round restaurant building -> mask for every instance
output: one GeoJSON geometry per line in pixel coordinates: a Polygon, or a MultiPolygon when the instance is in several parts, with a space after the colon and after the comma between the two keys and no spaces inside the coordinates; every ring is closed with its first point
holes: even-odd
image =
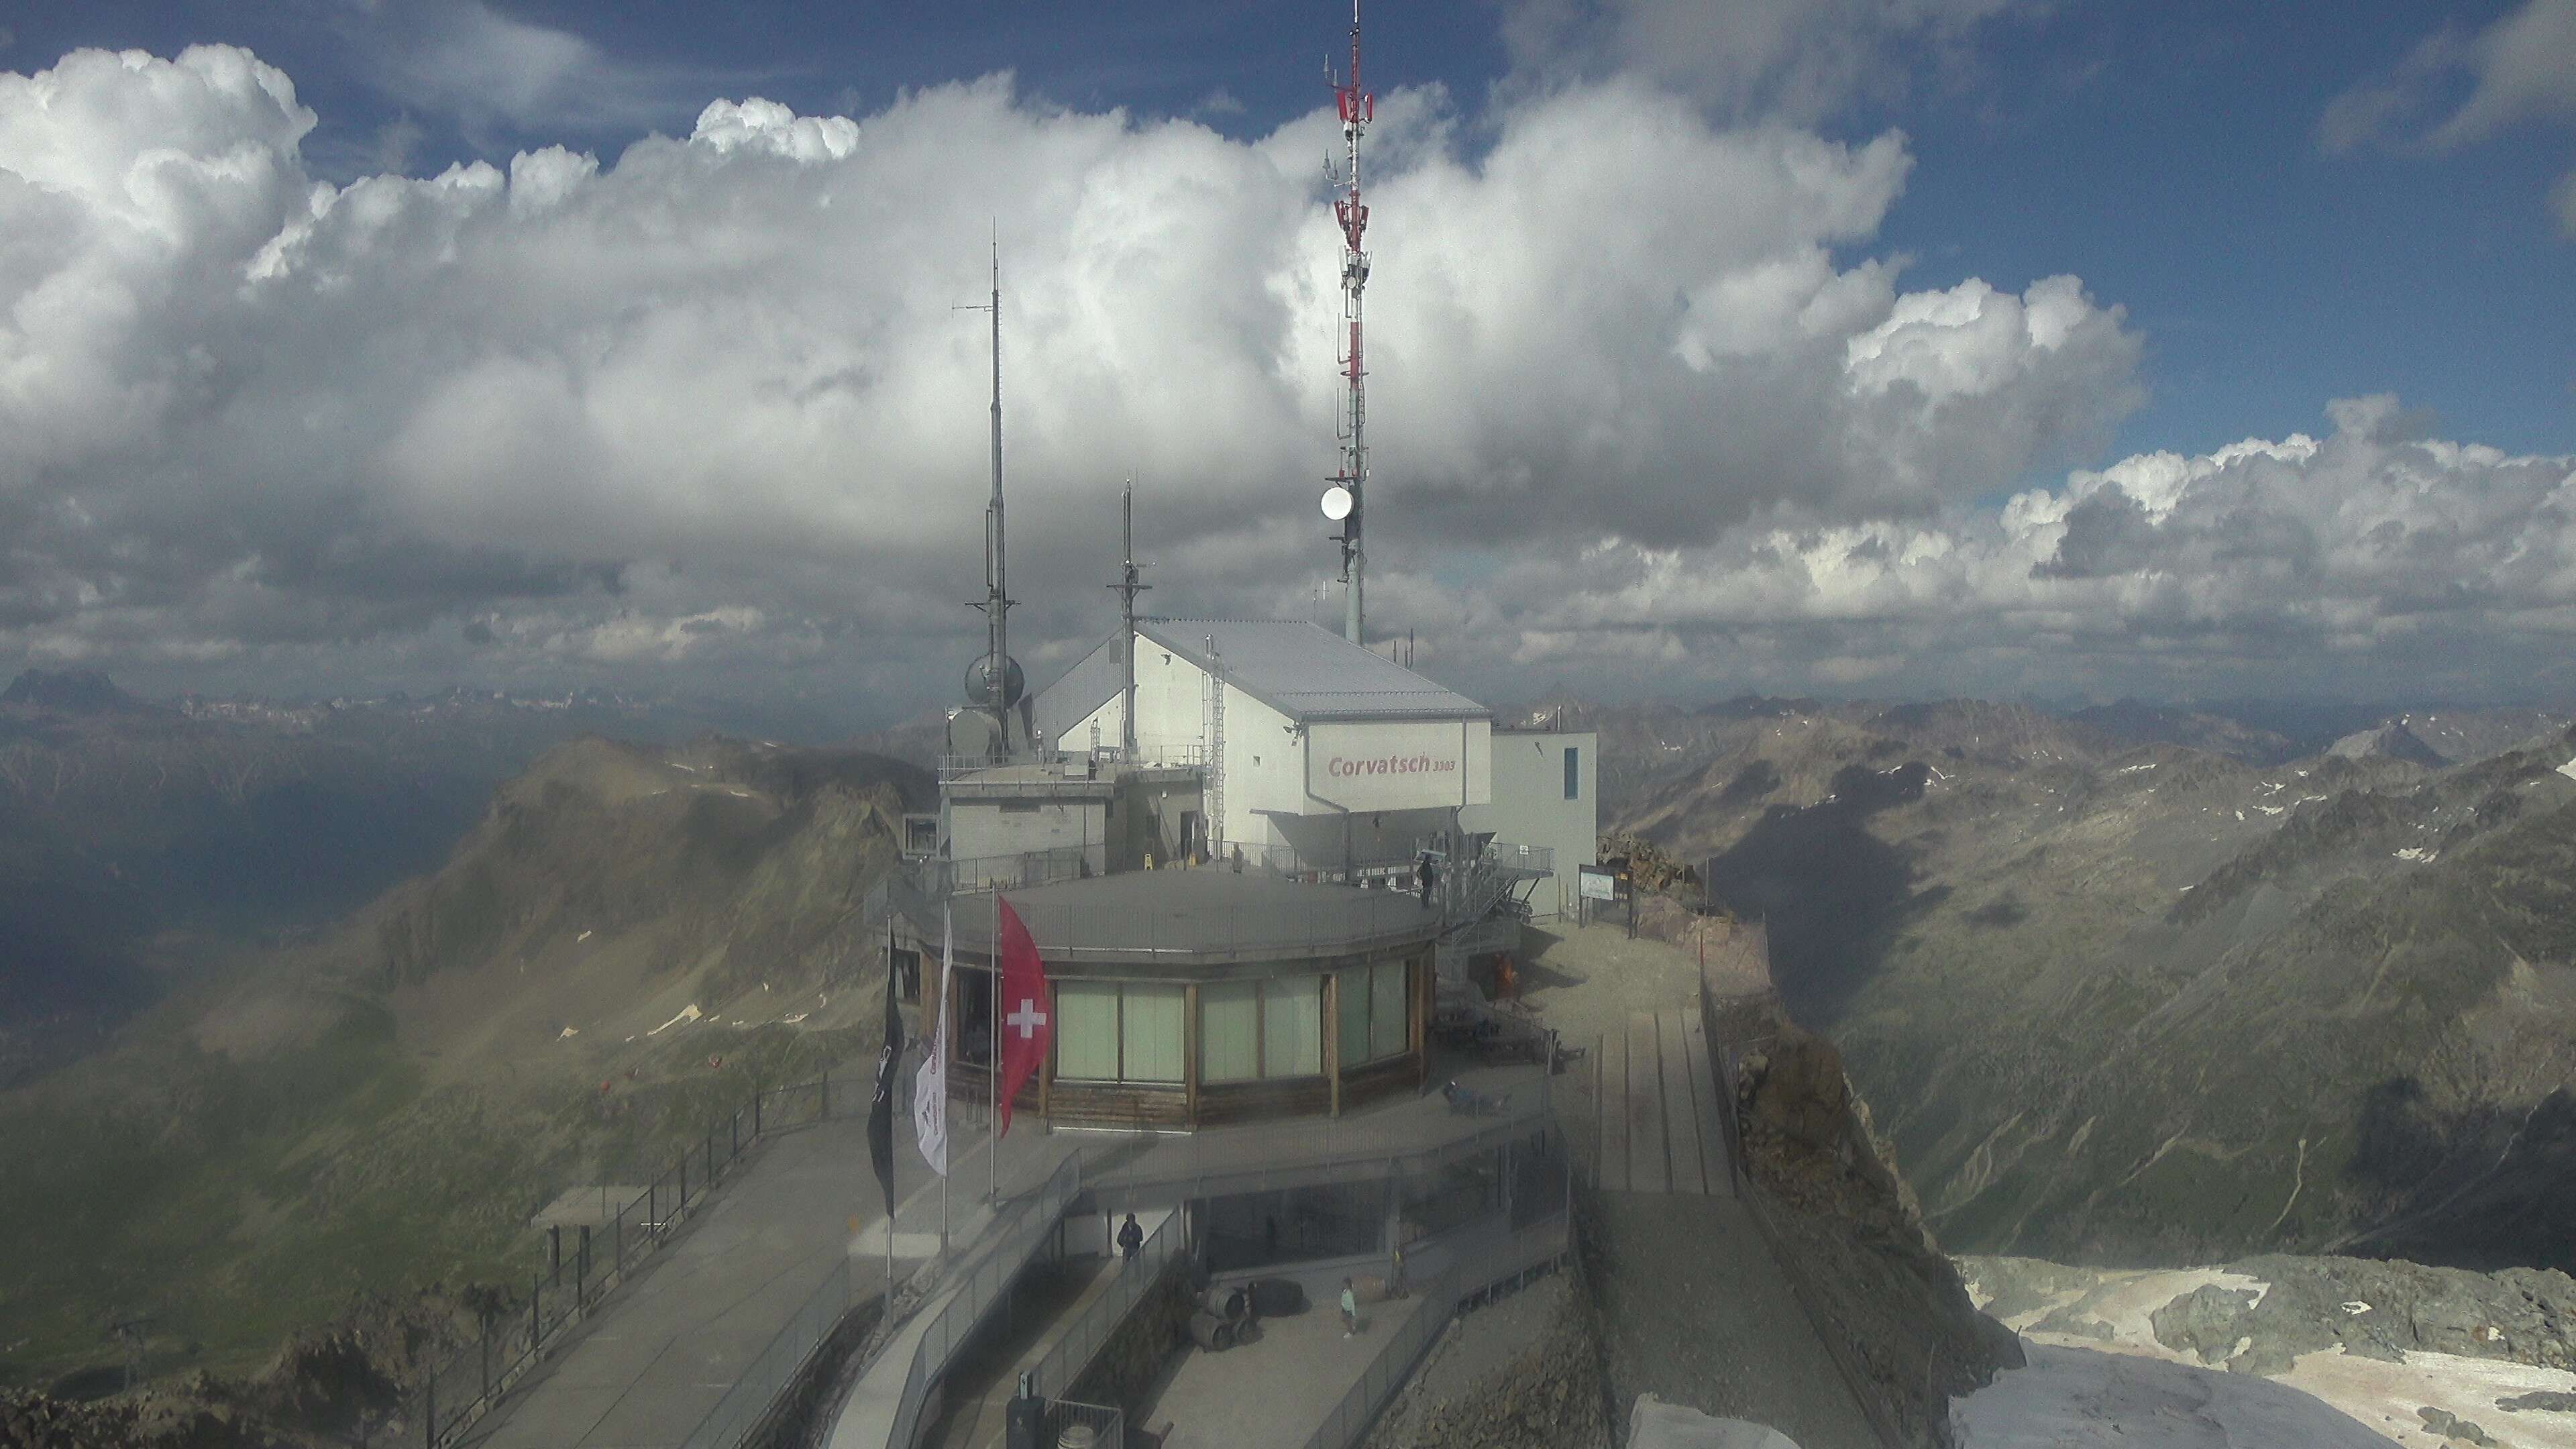
{"type": "MultiPolygon", "coordinates": [[[[1408,892],[1315,882],[1261,869],[1239,871],[1220,864],[1071,880],[998,893],[1027,927],[1049,976],[1054,1046],[1016,1102],[1061,1126],[1174,1129],[1296,1115],[1332,1115],[1422,1083],[1439,914],[1408,892]]],[[[992,1035],[993,892],[968,892],[954,897],[957,972],[951,1012],[957,1095],[982,1097],[992,1035]]]]}

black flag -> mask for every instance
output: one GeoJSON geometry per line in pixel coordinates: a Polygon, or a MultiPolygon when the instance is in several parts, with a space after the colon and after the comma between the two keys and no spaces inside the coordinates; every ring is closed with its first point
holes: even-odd
{"type": "Polygon", "coordinates": [[[887,959],[887,979],[885,1013],[886,1037],[878,1069],[867,1129],[872,1164],[884,1195],[889,1236],[893,1232],[895,1211],[893,1125],[895,1087],[904,1038],[896,992],[895,967],[890,943],[887,959]]]}

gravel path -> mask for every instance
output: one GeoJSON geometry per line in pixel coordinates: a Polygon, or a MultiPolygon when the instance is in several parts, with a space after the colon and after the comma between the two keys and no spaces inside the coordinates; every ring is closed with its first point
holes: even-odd
{"type": "Polygon", "coordinates": [[[1666,943],[1643,938],[1628,941],[1622,928],[1605,924],[1578,928],[1565,923],[1525,930],[1523,962],[1519,969],[1523,998],[1571,1046],[1587,1045],[1603,1031],[1625,1030],[1632,1013],[1694,1008],[1697,1000],[1697,968],[1695,960],[1666,943]]]}
{"type": "Polygon", "coordinates": [[[1501,1301],[1458,1318],[1445,1329],[1370,1442],[1379,1445],[1409,1445],[1434,1406],[1487,1389],[1492,1376],[1542,1342],[1557,1319],[1572,1311],[1572,1277],[1557,1273],[1501,1301]]]}
{"type": "Polygon", "coordinates": [[[1646,1392],[1717,1415],[1775,1426],[1805,1449],[1878,1449],[1875,1438],[1745,1209],[1729,1197],[1610,1193],[1592,1198],[1594,1284],[1605,1334],[1614,1407],[1622,1423],[1637,1395],[1646,1392]]]}

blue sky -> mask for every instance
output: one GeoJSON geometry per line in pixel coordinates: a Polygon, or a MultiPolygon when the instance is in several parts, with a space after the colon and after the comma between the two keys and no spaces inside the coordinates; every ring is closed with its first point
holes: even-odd
{"type": "MultiPolygon", "coordinates": [[[[977,576],[981,343],[945,306],[981,292],[981,238],[998,222],[1011,271],[1012,433],[1026,664],[1040,680],[1088,647],[1116,485],[1133,472],[1166,603],[1199,612],[1338,614],[1311,493],[1331,462],[1333,243],[1315,181],[1348,14],[1328,4],[765,6],[515,4],[508,0],[0,5],[0,225],[25,241],[21,276],[0,275],[0,480],[0,662],[98,662],[155,686],[669,684],[833,692],[880,716],[937,704],[971,639],[954,576],[977,576]]],[[[2382,7],[1983,0],[1486,0],[1378,6],[1368,16],[1369,81],[1388,102],[1371,143],[1375,615],[1449,682],[1510,692],[1534,678],[1615,694],[1827,690],[1924,694],[2576,696],[2576,274],[2576,0],[2382,7]]]]}

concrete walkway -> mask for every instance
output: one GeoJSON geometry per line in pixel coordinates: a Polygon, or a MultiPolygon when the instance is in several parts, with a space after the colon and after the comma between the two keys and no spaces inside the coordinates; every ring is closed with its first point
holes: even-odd
{"type": "Polygon", "coordinates": [[[1878,1441],[1745,1204],[1730,1195],[1724,1136],[1716,1127],[1717,1095],[1696,1008],[1700,971],[1694,959],[1661,942],[1628,939],[1616,927],[1596,926],[1531,934],[1546,945],[1523,975],[1544,985],[1528,994],[1543,1020],[1565,1032],[1595,1036],[1599,1061],[1558,1080],[1557,1115],[1602,1167],[1592,1202],[1599,1272],[1590,1281],[1604,1335],[1610,1386],[1619,1419],[1642,1392],[1715,1415],[1774,1426],[1804,1449],[1878,1449],[1878,1441]]]}
{"type": "MultiPolygon", "coordinates": [[[[1005,1404],[1017,1391],[1018,1373],[1038,1362],[1062,1323],[1079,1313],[1111,1284],[1119,1260],[1105,1255],[1089,1255],[1032,1266],[1009,1305],[1006,1325],[979,1336],[950,1364],[942,1394],[946,1407],[924,1434],[923,1449],[989,1449],[1004,1437],[1005,1404]]],[[[1048,1386],[1061,1393],[1063,1384],[1048,1386]]]]}
{"type": "MultiPolygon", "coordinates": [[[[1014,1260],[1001,1265],[1006,1276],[1020,1269],[1019,1249],[993,1235],[1011,1230],[1013,1200],[1035,1192],[1076,1147],[1070,1139],[1024,1128],[1004,1140],[1000,1161],[1000,1204],[962,1206],[975,1185],[990,1175],[975,1169],[983,1154],[952,1146],[953,1190],[960,1201],[950,1237],[950,1256],[945,1279],[874,1357],[836,1410],[828,1442],[835,1449],[883,1449],[893,1435],[913,1361],[924,1338],[965,1284],[994,1269],[996,1254],[1010,1253],[1014,1260]]],[[[910,1276],[903,1259],[934,1254],[937,1248],[938,1196],[935,1179],[930,1189],[900,1204],[894,1238],[898,1277],[910,1276]]],[[[862,1232],[850,1246],[855,1258],[882,1255],[885,1243],[882,1225],[862,1232]]]]}
{"type": "MultiPolygon", "coordinates": [[[[809,1297],[841,1255],[851,1261],[853,1302],[875,1297],[885,1289],[883,1203],[868,1160],[863,1117],[783,1133],[758,1148],[686,1227],[460,1442],[483,1449],[668,1449],[681,1443],[809,1297]]],[[[909,1140],[908,1122],[898,1124],[897,1189],[900,1194],[897,1274],[938,1251],[939,1184],[909,1140]]],[[[983,1131],[960,1122],[952,1151],[952,1248],[962,1250],[988,1216],[980,1208],[988,1177],[983,1131]]],[[[1000,1164],[1005,1190],[1043,1159],[1048,1167],[1061,1154],[1030,1124],[1006,1138],[1000,1164]]]]}
{"type": "Polygon", "coordinates": [[[1412,1314],[1444,1312],[1444,1306],[1419,1297],[1364,1306],[1362,1331],[1346,1338],[1337,1305],[1339,1272],[1319,1275],[1290,1274],[1305,1283],[1310,1307],[1299,1315],[1262,1319],[1254,1341],[1216,1353],[1190,1347],[1146,1399],[1134,1422],[1141,1426],[1172,1425],[1164,1449],[1300,1449],[1373,1364],[1393,1332],[1412,1314]]]}
{"type": "MultiPolygon", "coordinates": [[[[854,1302],[884,1292],[887,1230],[866,1152],[864,1120],[851,1118],[782,1134],[758,1148],[682,1231],[460,1442],[482,1449],[674,1449],[724,1395],[820,1283],[839,1253],[850,1258],[854,1302]]],[[[1002,1144],[998,1184],[1006,1199],[1032,1190],[1071,1152],[1084,1155],[1086,1181],[1103,1210],[1150,1208],[1220,1181],[1240,1185],[1247,1174],[1273,1185],[1332,1178],[1351,1159],[1428,1150],[1499,1124],[1498,1119],[1454,1116],[1437,1095],[1386,1100],[1337,1121],[1310,1119],[1204,1131],[1187,1137],[1043,1132],[1033,1114],[1002,1144]]],[[[893,1243],[898,1279],[939,1250],[939,1185],[910,1143],[908,1115],[898,1122],[897,1185],[902,1198],[893,1243]]],[[[968,1258],[992,1216],[983,1201],[993,1175],[981,1128],[958,1121],[952,1146],[951,1259],[968,1258]]],[[[833,1442],[859,1443],[890,1413],[919,1332],[940,1306],[935,1299],[900,1333],[842,1408],[833,1442]]],[[[1530,1066],[1459,1071],[1467,1084],[1490,1094],[1512,1093],[1515,1112],[1536,1107],[1542,1074],[1530,1066]]]]}
{"type": "Polygon", "coordinates": [[[1702,1025],[1694,1011],[1632,1012],[1627,1032],[1603,1034],[1593,1049],[1594,1087],[1597,1094],[1600,1186],[1605,1190],[1682,1194],[1731,1193],[1732,1187],[1720,1120],[1716,1082],[1702,1025]]]}
{"type": "MultiPolygon", "coordinates": [[[[544,1366],[471,1431],[464,1442],[496,1449],[655,1449],[680,1443],[801,1304],[849,1241],[850,1221],[876,1193],[867,1167],[863,1121],[831,1121],[766,1142],[673,1242],[660,1251],[544,1366]]],[[[882,1291],[881,1273],[860,1292],[882,1291]]]]}

